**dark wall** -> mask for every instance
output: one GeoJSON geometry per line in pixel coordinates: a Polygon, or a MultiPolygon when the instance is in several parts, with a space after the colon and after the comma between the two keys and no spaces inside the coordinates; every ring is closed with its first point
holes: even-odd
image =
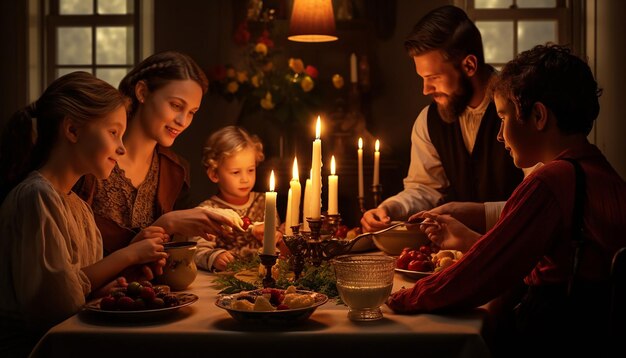
{"type": "Polygon", "coordinates": [[[28,62],[27,49],[27,1],[0,1],[0,40],[2,53],[0,57],[0,123],[4,124],[10,115],[12,115],[18,108],[26,105],[28,100],[27,91],[27,66],[28,62]]]}

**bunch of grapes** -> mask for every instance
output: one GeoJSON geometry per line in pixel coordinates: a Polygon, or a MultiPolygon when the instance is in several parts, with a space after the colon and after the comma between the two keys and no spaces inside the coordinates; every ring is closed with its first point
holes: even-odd
{"type": "Polygon", "coordinates": [[[100,306],[101,310],[116,311],[129,311],[151,309],[155,309],[178,306],[180,304],[177,296],[169,292],[168,286],[154,286],[148,281],[137,282],[133,281],[127,287],[118,289],[101,299],[100,306]]]}

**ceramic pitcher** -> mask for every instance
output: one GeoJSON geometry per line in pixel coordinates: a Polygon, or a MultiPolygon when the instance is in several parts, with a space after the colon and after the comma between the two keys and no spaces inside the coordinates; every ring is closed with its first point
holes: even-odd
{"type": "Polygon", "coordinates": [[[197,275],[197,268],[193,258],[197,248],[195,242],[170,242],[165,245],[165,250],[169,255],[166,264],[163,269],[163,274],[157,277],[157,281],[162,284],[168,285],[174,291],[184,290],[193,282],[197,275]]]}

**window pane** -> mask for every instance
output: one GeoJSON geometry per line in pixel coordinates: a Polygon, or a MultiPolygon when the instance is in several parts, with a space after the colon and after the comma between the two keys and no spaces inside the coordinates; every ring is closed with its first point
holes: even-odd
{"type": "Polygon", "coordinates": [[[97,10],[98,14],[131,14],[133,13],[132,9],[132,5],[133,1],[131,0],[98,0],[98,8],[97,10]]]}
{"type": "Polygon", "coordinates": [[[98,27],[96,30],[96,62],[99,64],[132,64],[132,59],[129,53],[132,53],[132,29],[125,27],[98,27]]]}
{"type": "Polygon", "coordinates": [[[517,6],[520,8],[555,8],[556,6],[556,0],[517,0],[517,6]]]}
{"type": "Polygon", "coordinates": [[[110,69],[96,68],[96,76],[101,79],[107,82],[116,88],[117,88],[122,78],[128,73],[129,69],[124,68],[120,69],[110,69]]]}
{"type": "Polygon", "coordinates": [[[93,14],[93,0],[60,0],[59,11],[60,15],[78,15],[93,14]]]}
{"type": "Polygon", "coordinates": [[[512,4],[512,0],[475,0],[475,8],[479,9],[482,8],[509,8],[512,4]]]}
{"type": "Polygon", "coordinates": [[[90,73],[92,73],[91,69],[89,68],[57,68],[56,74],[56,78],[58,78],[66,74],[77,71],[82,71],[90,73]]]}
{"type": "Polygon", "coordinates": [[[58,42],[57,43],[57,64],[91,64],[92,50],[92,29],[89,27],[59,27],[57,33],[58,42]]]}
{"type": "Polygon", "coordinates": [[[557,43],[557,21],[518,21],[518,51],[521,52],[530,49],[536,45],[540,44],[544,44],[549,41],[557,43]]]}
{"type": "Polygon", "coordinates": [[[488,63],[503,63],[512,59],[514,54],[513,45],[513,21],[476,21],[476,25],[481,33],[484,48],[485,60],[488,63]]]}

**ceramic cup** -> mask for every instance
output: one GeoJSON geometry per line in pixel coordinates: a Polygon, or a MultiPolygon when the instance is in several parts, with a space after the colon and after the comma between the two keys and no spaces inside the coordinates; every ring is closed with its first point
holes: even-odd
{"type": "Polygon", "coordinates": [[[168,285],[174,291],[184,290],[193,282],[197,275],[197,268],[193,258],[197,248],[195,242],[171,242],[164,245],[165,249],[169,256],[163,269],[163,274],[157,277],[158,283],[168,285]]]}

